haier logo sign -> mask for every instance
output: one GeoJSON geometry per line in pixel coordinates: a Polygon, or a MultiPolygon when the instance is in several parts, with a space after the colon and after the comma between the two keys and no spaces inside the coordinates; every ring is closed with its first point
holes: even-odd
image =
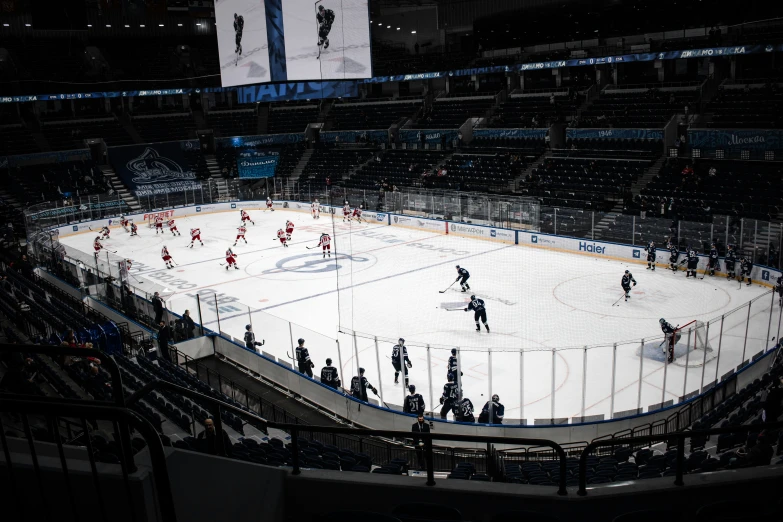
{"type": "Polygon", "coordinates": [[[492,229],[491,231],[490,229],[490,237],[496,237],[497,235],[497,234],[496,230],[492,229]]]}
{"type": "Polygon", "coordinates": [[[591,253],[604,254],[605,252],[605,248],[592,243],[583,242],[579,242],[579,251],[582,251],[591,253]]]}
{"type": "Polygon", "coordinates": [[[641,258],[641,254],[640,250],[633,250],[633,252],[632,254],[634,259],[639,259],[641,258]]]}
{"type": "Polygon", "coordinates": [[[198,212],[196,213],[201,212],[201,207],[199,206],[200,207],[196,207],[196,212],[198,212]]]}
{"type": "Polygon", "coordinates": [[[765,281],[769,281],[770,279],[770,272],[766,270],[762,270],[761,278],[765,281]]]}

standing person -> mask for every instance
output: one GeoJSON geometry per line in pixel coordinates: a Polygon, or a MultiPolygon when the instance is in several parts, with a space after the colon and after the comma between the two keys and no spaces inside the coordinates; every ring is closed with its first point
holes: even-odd
{"type": "Polygon", "coordinates": [[[497,394],[493,394],[491,400],[485,404],[479,416],[478,422],[481,423],[502,424],[505,409],[503,404],[499,403],[499,397],[497,394]],[[492,419],[490,422],[490,414],[489,416],[490,405],[492,410],[492,419]]]}
{"type": "Polygon", "coordinates": [[[405,398],[405,402],[403,406],[403,413],[413,413],[419,415],[423,415],[425,408],[424,398],[420,394],[416,393],[416,389],[415,385],[411,385],[408,387],[409,391],[409,395],[405,398]]]}
{"type": "Polygon", "coordinates": [[[656,266],[657,250],[654,241],[650,241],[646,247],[644,248],[647,253],[647,269],[654,271],[656,266]]]}
{"type": "Polygon", "coordinates": [[[331,358],[326,358],[326,366],[322,368],[320,377],[321,383],[334,389],[338,389],[339,386],[341,386],[341,381],[339,377],[337,368],[333,367],[331,358]]]}
{"type": "Polygon", "coordinates": [[[440,399],[440,404],[444,406],[441,408],[440,415],[442,419],[446,419],[447,414],[452,411],[456,412],[456,403],[459,393],[457,384],[455,383],[455,379],[453,375],[448,375],[448,381],[444,386],[442,397],[440,399]]]}
{"type": "Polygon", "coordinates": [[[369,382],[364,376],[365,371],[364,368],[359,368],[359,376],[354,376],[351,380],[351,395],[356,398],[365,402],[368,402],[367,388],[369,388],[377,396],[377,389],[369,383],[369,382]]]}
{"type": "Polygon", "coordinates": [[[463,398],[457,402],[457,406],[455,412],[455,421],[471,423],[475,423],[476,419],[473,413],[474,409],[472,402],[467,398],[463,398]]]}
{"type": "Polygon", "coordinates": [[[345,220],[347,219],[349,223],[351,220],[351,209],[350,205],[348,201],[344,201],[343,212],[343,222],[347,221],[345,220]]]}
{"type": "Polygon", "coordinates": [[[251,350],[256,351],[255,346],[263,346],[264,342],[263,339],[260,343],[256,341],[255,333],[252,330],[252,325],[248,324],[246,327],[246,331],[244,337],[245,344],[247,348],[251,350]]]}
{"type": "Polygon", "coordinates": [[[464,309],[465,312],[472,310],[474,311],[474,319],[476,326],[476,331],[480,332],[481,330],[479,321],[483,322],[487,332],[489,333],[490,329],[487,323],[487,317],[484,300],[480,299],[477,299],[475,295],[471,295],[471,300],[467,308],[464,309]]]}
{"type": "Polygon", "coordinates": [[[167,224],[172,235],[181,235],[181,234],[178,230],[174,219],[169,219],[167,223],[167,224]]]}
{"type": "Polygon", "coordinates": [[[299,372],[308,375],[311,379],[313,376],[312,369],[314,365],[310,358],[308,349],[304,346],[305,340],[301,337],[298,341],[298,345],[295,350],[295,356],[298,366],[299,372]]]}
{"type": "Polygon", "coordinates": [[[266,202],[266,206],[268,210],[273,211],[274,211],[273,204],[273,202],[270,197],[267,197],[266,202]]]}
{"type": "Polygon", "coordinates": [[[236,262],[237,255],[233,252],[231,248],[229,247],[226,252],[225,256],[226,262],[225,267],[227,271],[231,266],[238,270],[239,268],[236,262]]]}
{"type": "Polygon", "coordinates": [[[666,338],[666,348],[664,348],[664,353],[667,357],[667,362],[671,363],[674,359],[674,348],[676,344],[681,338],[681,334],[676,333],[676,328],[669,323],[663,318],[658,321],[666,338]]]}
{"type": "Polygon", "coordinates": [[[244,224],[241,224],[237,229],[237,234],[233,246],[236,246],[238,241],[241,239],[242,240],[247,244],[246,237],[245,239],[246,230],[247,230],[244,224]]]}
{"type": "Polygon", "coordinates": [[[679,250],[676,244],[669,241],[667,245],[667,249],[669,250],[670,254],[670,268],[673,272],[677,272],[678,269],[677,264],[679,256],[679,250]]]}
{"type": "Polygon", "coordinates": [[[186,339],[190,339],[194,337],[195,323],[190,315],[189,309],[185,311],[182,317],[183,326],[185,331],[186,339]]]}
{"type": "Polygon", "coordinates": [[[315,219],[319,219],[320,217],[320,205],[317,198],[316,198],[311,205],[311,210],[312,218],[315,219]]]}
{"type": "Polygon", "coordinates": [[[361,223],[362,221],[361,217],[362,215],[363,209],[363,205],[359,205],[359,207],[355,208],[352,215],[357,221],[357,222],[361,223]]]}
{"type": "Polygon", "coordinates": [[[319,56],[320,54],[320,48],[322,45],[324,50],[329,47],[329,42],[328,35],[332,27],[332,25],[335,19],[335,14],[333,10],[326,9],[322,4],[318,6],[318,12],[316,15],[318,26],[318,36],[319,56]]]}
{"type": "Polygon", "coordinates": [[[725,261],[727,277],[728,280],[734,279],[736,275],[735,271],[736,263],[736,253],[733,248],[733,245],[729,244],[727,247],[727,253],[726,251],[725,261]]]}
{"type": "Polygon", "coordinates": [[[687,253],[687,257],[681,263],[687,262],[686,278],[691,276],[695,278],[697,273],[699,259],[697,254],[695,250],[689,248],[687,253]]]}
{"type": "Polygon", "coordinates": [[[277,232],[277,237],[281,243],[284,247],[288,247],[287,242],[287,238],[285,233],[283,229],[279,229],[277,232]]]}
{"type": "Polygon", "coordinates": [[[163,302],[158,292],[155,292],[152,299],[152,303],[154,312],[155,313],[154,324],[158,324],[162,321],[163,311],[163,302]]]}
{"type": "Polygon", "coordinates": [[[173,267],[173,260],[165,244],[162,248],[161,253],[162,260],[163,260],[167,269],[172,269],[173,267]]]}
{"type": "Polygon", "coordinates": [[[286,240],[287,242],[291,240],[291,237],[294,230],[294,224],[291,220],[287,220],[285,226],[286,236],[286,240]]]}
{"type": "Polygon", "coordinates": [[[159,322],[158,337],[158,357],[169,359],[168,346],[171,339],[171,330],[169,326],[163,321],[159,322]]]}
{"type": "MultiPolygon", "coordinates": [[[[213,455],[219,455],[216,439],[217,437],[214,421],[212,418],[206,418],[204,422],[205,429],[197,435],[197,439],[201,451],[213,455]]],[[[223,448],[226,456],[230,456],[232,447],[230,439],[227,433],[221,428],[220,436],[223,442],[223,448]]]]}
{"type": "Polygon", "coordinates": [[[714,276],[716,269],[720,270],[719,261],[719,255],[716,244],[714,241],[711,245],[711,248],[708,259],[708,265],[710,273],[709,276],[714,276]]]}
{"type": "Polygon", "coordinates": [[[331,238],[327,233],[322,233],[319,240],[319,244],[315,247],[317,248],[318,246],[322,247],[323,258],[326,258],[328,252],[328,256],[331,257],[331,238]]]}
{"type": "MultiPolygon", "coordinates": [[[[233,25],[235,32],[235,41],[236,45],[235,52],[238,56],[237,57],[242,54],[242,47],[241,42],[243,34],[244,22],[244,17],[234,12],[234,21],[233,25]]],[[[235,64],[236,67],[236,61],[235,64]]]]}
{"type": "MultiPolygon", "coordinates": [[[[418,465],[418,470],[422,471],[426,469],[424,450],[424,441],[419,437],[414,437],[413,441],[416,450],[418,465]]],[[[430,428],[429,423],[425,422],[423,414],[419,414],[417,418],[417,422],[412,425],[412,433],[430,433],[430,428]]]]}
{"type": "Polygon", "coordinates": [[[625,272],[622,278],[621,283],[622,288],[625,294],[625,300],[626,302],[630,297],[631,286],[631,282],[635,287],[637,283],[632,275],[629,270],[625,270],[625,272]]]}
{"type": "Polygon", "coordinates": [[[740,262],[741,274],[740,279],[740,283],[743,282],[746,276],[748,281],[746,286],[750,286],[752,283],[752,275],[753,263],[749,255],[742,258],[740,262]]]}
{"type": "Polygon", "coordinates": [[[404,374],[405,387],[409,385],[407,368],[413,367],[408,357],[407,348],[404,344],[405,340],[401,338],[398,339],[398,344],[393,347],[391,359],[394,369],[395,367],[394,381],[395,385],[399,383],[398,378],[401,370],[404,374]],[[403,362],[406,368],[403,367],[403,362]]]}
{"type": "MultiPolygon", "coordinates": [[[[452,376],[456,379],[459,368],[456,348],[451,348],[451,355],[448,360],[447,365],[447,377],[452,376]]],[[[460,377],[464,375],[461,371],[459,374],[460,377]]]]}
{"type": "Polygon", "coordinates": [[[244,209],[240,209],[241,223],[242,224],[244,224],[246,220],[247,221],[251,222],[254,226],[255,225],[254,221],[252,221],[249,215],[244,209]]]}
{"type": "Polygon", "coordinates": [[[189,248],[193,247],[195,241],[198,240],[202,247],[204,244],[200,236],[200,228],[192,228],[191,230],[190,228],[191,242],[189,248]]]}
{"type": "Polygon", "coordinates": [[[156,236],[159,232],[162,234],[164,233],[163,228],[163,220],[162,216],[158,215],[154,218],[154,225],[156,232],[156,236]]]}
{"type": "Polygon", "coordinates": [[[101,241],[100,237],[96,235],[96,237],[93,244],[94,250],[94,254],[96,258],[96,261],[99,255],[100,251],[104,248],[100,241],[101,241]]]}
{"type": "Polygon", "coordinates": [[[130,236],[138,236],[138,230],[137,225],[133,222],[131,220],[130,225],[130,236]]]}
{"type": "Polygon", "coordinates": [[[456,269],[458,273],[458,276],[455,282],[459,281],[463,292],[471,289],[467,281],[470,277],[470,274],[467,269],[459,267],[461,266],[456,264],[456,269]]]}

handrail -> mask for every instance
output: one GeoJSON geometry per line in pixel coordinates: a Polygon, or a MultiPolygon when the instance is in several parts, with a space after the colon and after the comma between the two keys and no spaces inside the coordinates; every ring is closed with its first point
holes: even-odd
{"type": "Polygon", "coordinates": [[[581,496],[587,496],[586,485],[587,458],[594,448],[604,446],[627,446],[637,443],[668,441],[676,438],[677,442],[676,477],[674,484],[678,486],[683,486],[683,470],[685,439],[727,433],[732,433],[783,427],[783,421],[751,425],[743,425],[720,428],[714,428],[706,430],[682,431],[659,435],[652,435],[619,439],[610,439],[594,441],[588,444],[581,454],[579,464],[579,487],[577,494],[581,496]]]}
{"type": "Polygon", "coordinates": [[[427,466],[427,486],[435,486],[432,441],[439,440],[486,443],[519,444],[550,447],[558,454],[560,466],[560,475],[557,495],[567,495],[566,484],[566,454],[562,447],[555,442],[543,439],[512,437],[436,434],[431,432],[427,433],[417,433],[401,431],[369,429],[354,429],[338,427],[306,426],[278,423],[268,423],[268,427],[284,430],[289,430],[291,434],[291,450],[294,476],[300,474],[298,443],[297,436],[299,431],[322,433],[347,434],[357,436],[367,436],[406,439],[414,438],[421,439],[424,443],[425,458],[427,466]]]}
{"type": "MultiPolygon", "coordinates": [[[[133,411],[122,406],[109,406],[86,402],[78,403],[50,399],[42,400],[34,400],[20,399],[18,395],[0,395],[0,411],[22,414],[31,413],[57,417],[68,416],[84,418],[98,418],[114,422],[121,426],[130,425],[140,433],[145,441],[149,450],[158,503],[162,520],[176,522],[176,516],[165,456],[162,442],[154,427],[147,421],[133,411]]],[[[130,443],[121,442],[124,449],[130,449],[130,443]]]]}

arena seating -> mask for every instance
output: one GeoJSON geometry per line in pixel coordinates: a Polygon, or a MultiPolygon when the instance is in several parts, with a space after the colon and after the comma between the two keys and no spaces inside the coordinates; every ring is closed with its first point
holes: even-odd
{"type": "Polygon", "coordinates": [[[566,148],[558,153],[577,154],[583,157],[618,157],[639,158],[640,156],[650,159],[660,156],[663,150],[663,142],[659,140],[627,139],[595,139],[591,138],[583,139],[569,139],[566,140],[566,148]]]}
{"type": "Polygon", "coordinates": [[[456,128],[463,124],[468,118],[475,117],[483,117],[487,112],[494,105],[495,101],[493,97],[481,98],[483,97],[473,97],[469,99],[438,98],[433,104],[426,108],[415,125],[415,128],[429,129],[444,128],[456,128]]]}
{"type": "Polygon", "coordinates": [[[691,90],[666,91],[654,89],[629,89],[624,91],[604,91],[581,115],[577,123],[578,127],[614,127],[659,128],[664,126],[675,113],[684,113],[687,105],[689,114],[696,113],[699,90],[691,90]]]}
{"type": "Polygon", "coordinates": [[[143,140],[151,143],[191,139],[195,139],[196,124],[189,112],[176,113],[154,116],[137,116],[133,118],[133,125],[143,140]]]}
{"type": "Polygon", "coordinates": [[[309,123],[314,123],[318,121],[319,113],[319,109],[318,105],[299,105],[294,108],[286,107],[277,108],[273,106],[269,112],[268,125],[268,133],[272,134],[279,133],[303,133],[309,123]]]}
{"type": "Polygon", "coordinates": [[[674,198],[672,213],[680,219],[692,221],[711,221],[711,215],[718,214],[765,220],[777,216],[783,205],[783,189],[781,165],[776,162],[762,162],[731,160],[698,160],[694,163],[686,159],[673,160],[669,159],[661,168],[657,175],[642,192],[642,196],[650,198],[674,198]],[[693,165],[693,173],[684,173],[684,169],[689,165],[693,165]],[[714,166],[716,175],[711,176],[709,172],[714,166]]]}
{"type": "Polygon", "coordinates": [[[44,122],[41,127],[42,133],[53,150],[73,150],[85,148],[84,139],[93,138],[102,138],[108,146],[112,146],[132,144],[133,140],[118,121],[114,117],[97,119],[62,122],[44,122]]]}
{"type": "Polygon", "coordinates": [[[303,171],[298,180],[301,183],[316,183],[323,187],[326,176],[335,181],[339,180],[358,166],[366,162],[373,157],[373,151],[368,149],[361,149],[357,150],[349,149],[319,147],[315,151],[305,166],[303,171]]]}
{"type": "Polygon", "coordinates": [[[544,139],[505,137],[474,137],[468,148],[472,152],[497,152],[498,149],[509,149],[516,154],[530,156],[539,156],[545,152],[545,143],[544,139]]]}
{"type": "MultiPolygon", "coordinates": [[[[288,178],[299,162],[306,147],[306,143],[301,143],[284,145],[282,148],[274,148],[274,150],[279,150],[280,154],[275,174],[276,177],[283,179],[288,178]]],[[[244,149],[224,148],[218,148],[215,155],[222,174],[225,178],[234,177],[238,177],[236,162],[237,155],[244,149]]],[[[260,148],[256,150],[264,150],[260,148]]]]}
{"type": "Polygon", "coordinates": [[[575,112],[581,102],[578,96],[569,97],[566,91],[554,91],[534,95],[512,94],[500,105],[487,126],[496,128],[541,127],[547,126],[547,122],[553,121],[559,117],[568,116],[575,112]],[[550,102],[553,93],[555,103],[550,102]]]}
{"type": "Polygon", "coordinates": [[[518,176],[527,168],[526,158],[507,152],[506,153],[489,155],[483,154],[468,154],[456,153],[447,161],[439,173],[425,178],[425,186],[434,188],[485,191],[500,191],[505,192],[509,191],[509,183],[518,176]]]}
{"type": "Polygon", "coordinates": [[[417,111],[422,107],[421,101],[407,101],[401,102],[355,103],[338,103],[333,106],[328,117],[334,122],[331,130],[353,130],[376,129],[386,129],[403,118],[412,118],[417,111]]]}
{"type": "Polygon", "coordinates": [[[3,115],[3,123],[0,127],[0,154],[5,155],[14,155],[34,152],[38,152],[39,149],[32,135],[22,123],[16,123],[8,124],[5,122],[13,120],[6,120],[3,115]]]}
{"type": "Polygon", "coordinates": [[[219,137],[225,137],[242,136],[258,134],[258,119],[256,111],[252,109],[244,109],[242,110],[211,110],[207,115],[207,125],[215,130],[215,135],[219,137]]]}
{"type": "Polygon", "coordinates": [[[780,128],[783,124],[783,91],[779,84],[751,85],[734,84],[730,86],[722,87],[706,106],[705,112],[712,113],[708,117],[708,126],[718,128],[780,128]]]}
{"type": "Polygon", "coordinates": [[[17,167],[11,170],[11,178],[13,182],[9,188],[19,201],[26,204],[39,203],[43,201],[61,201],[69,197],[87,196],[107,193],[108,185],[100,169],[95,166],[91,160],[58,163],[29,165],[22,167],[17,167]]]}
{"type": "Polygon", "coordinates": [[[381,162],[373,161],[363,167],[343,184],[347,187],[370,189],[376,189],[383,187],[390,190],[395,186],[421,185],[422,173],[432,174],[432,169],[448,155],[442,151],[398,150],[394,149],[385,151],[381,155],[381,162]]]}

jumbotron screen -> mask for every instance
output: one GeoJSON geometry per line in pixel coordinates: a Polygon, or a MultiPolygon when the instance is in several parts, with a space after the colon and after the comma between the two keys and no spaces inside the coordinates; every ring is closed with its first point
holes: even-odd
{"type": "Polygon", "coordinates": [[[271,82],[293,81],[362,79],[372,77],[371,62],[369,11],[367,0],[216,0],[216,18],[222,83],[224,87],[271,82]]]}

